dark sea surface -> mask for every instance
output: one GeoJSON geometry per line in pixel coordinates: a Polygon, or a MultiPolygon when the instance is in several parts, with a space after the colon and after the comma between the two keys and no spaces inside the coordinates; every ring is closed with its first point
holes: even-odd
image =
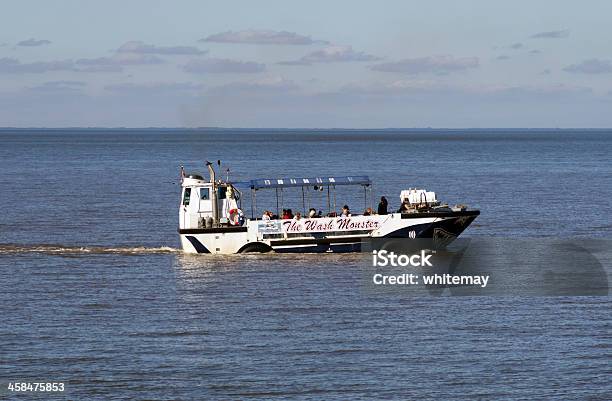
{"type": "MultiPolygon", "coordinates": [[[[480,209],[482,214],[464,233],[465,238],[612,239],[612,132],[580,131],[345,131],[113,130],[0,130],[0,386],[0,399],[61,399],[84,400],[131,399],[336,399],[458,399],[571,399],[612,400],[612,303],[609,296],[526,297],[522,296],[408,296],[363,290],[363,256],[356,254],[316,255],[183,255],[178,249],[179,165],[205,174],[204,161],[221,159],[232,180],[272,177],[367,174],[374,182],[374,196],[385,195],[393,208],[398,207],[400,189],[423,187],[436,192],[440,199],[480,209]],[[64,393],[16,393],[6,390],[9,382],[64,382],[64,393]]],[[[363,193],[346,191],[337,200],[358,210],[364,207],[363,193]]],[[[300,194],[286,194],[287,205],[299,210],[300,194]]]]}

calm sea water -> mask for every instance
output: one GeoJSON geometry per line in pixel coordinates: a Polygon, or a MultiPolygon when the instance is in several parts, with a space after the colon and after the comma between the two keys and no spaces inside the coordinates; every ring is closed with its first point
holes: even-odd
{"type": "MultiPolygon", "coordinates": [[[[360,285],[362,264],[360,255],[297,255],[187,256],[177,251],[178,166],[183,163],[189,171],[206,172],[202,161],[221,159],[234,180],[280,176],[367,174],[375,181],[375,196],[384,195],[397,207],[400,189],[417,186],[436,191],[441,199],[481,209],[482,214],[463,235],[467,237],[612,238],[612,132],[528,132],[250,131],[108,131],[0,131],[0,309],[0,399],[335,399],[612,399],[611,368],[612,326],[610,297],[413,297],[364,291],[360,285]],[[6,391],[7,383],[12,382],[65,382],[63,394],[17,394],[6,391]]],[[[363,193],[338,193],[338,197],[356,209],[363,207],[363,193]]],[[[287,205],[297,209],[301,194],[286,194],[287,205]]]]}

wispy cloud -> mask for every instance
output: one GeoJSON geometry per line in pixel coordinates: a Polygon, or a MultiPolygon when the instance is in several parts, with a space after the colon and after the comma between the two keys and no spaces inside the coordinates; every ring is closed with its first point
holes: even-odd
{"type": "Polygon", "coordinates": [[[566,29],[566,30],[549,31],[539,32],[534,34],[530,36],[530,38],[535,39],[553,39],[564,38],[569,36],[570,31],[566,29]]]}
{"type": "Polygon", "coordinates": [[[513,98],[547,97],[581,95],[592,93],[590,88],[560,84],[532,86],[528,85],[509,86],[505,85],[491,85],[469,84],[465,85],[451,84],[443,84],[436,80],[413,80],[405,79],[386,83],[360,84],[347,85],[334,92],[329,92],[328,95],[343,95],[349,97],[357,95],[364,97],[397,97],[427,95],[438,95],[442,96],[453,95],[459,95],[466,99],[470,98],[495,99],[499,100],[513,98]]]}
{"type": "Polygon", "coordinates": [[[179,46],[173,47],[162,47],[147,45],[142,42],[128,42],[122,46],[113,54],[109,56],[94,58],[83,58],[75,60],[66,60],[44,61],[24,63],[15,58],[0,58],[0,73],[22,74],[33,73],[43,73],[53,71],[98,72],[122,72],[125,66],[140,65],[152,65],[161,64],[165,62],[158,54],[168,55],[172,54],[193,55],[200,55],[206,52],[196,48],[179,46]]]}
{"type": "Polygon", "coordinates": [[[197,74],[210,73],[258,73],[265,70],[265,64],[227,59],[207,59],[195,60],[195,59],[187,62],[183,67],[184,72],[197,74]]]}
{"type": "Polygon", "coordinates": [[[444,85],[434,81],[428,80],[398,80],[390,82],[375,82],[366,84],[360,83],[353,83],[345,85],[336,90],[327,92],[320,93],[324,96],[351,96],[355,95],[360,96],[400,96],[419,93],[431,93],[450,90],[448,85],[444,85]]]}
{"type": "Polygon", "coordinates": [[[164,60],[155,55],[145,54],[123,53],[118,53],[110,57],[89,58],[79,59],[75,62],[75,64],[80,72],[118,72],[122,71],[124,66],[133,65],[149,65],[160,64],[164,62],[164,60]]]}
{"type": "Polygon", "coordinates": [[[477,68],[479,65],[479,59],[476,57],[469,57],[457,58],[447,55],[405,59],[399,61],[383,63],[372,66],[371,69],[375,71],[415,74],[428,73],[443,74],[477,68]]]}
{"type": "Polygon", "coordinates": [[[355,51],[351,46],[329,46],[322,49],[310,53],[297,60],[280,62],[277,64],[286,65],[309,65],[315,63],[349,62],[370,61],[380,60],[380,58],[373,55],[367,54],[364,52],[355,51]]]}
{"type": "Polygon", "coordinates": [[[228,31],[214,34],[199,40],[201,42],[234,43],[257,44],[280,45],[300,45],[323,44],[327,44],[327,41],[314,40],[309,36],[300,35],[294,32],[266,30],[243,30],[241,31],[228,31]]]}
{"type": "Polygon", "coordinates": [[[243,82],[235,82],[211,88],[211,94],[246,94],[250,95],[273,94],[292,92],[300,88],[294,81],[276,76],[278,77],[268,77],[260,79],[243,82]]]}
{"type": "Polygon", "coordinates": [[[509,49],[517,50],[522,48],[525,46],[521,43],[519,41],[508,46],[509,49]]]}
{"type": "Polygon", "coordinates": [[[501,56],[497,56],[495,59],[499,61],[503,61],[511,59],[510,58],[510,57],[506,55],[499,55],[501,56]]]}
{"type": "Polygon", "coordinates": [[[203,89],[205,85],[186,82],[152,82],[150,83],[142,83],[138,84],[134,83],[125,83],[113,84],[105,86],[104,89],[111,92],[126,94],[136,94],[159,93],[191,92],[197,92],[203,89]]]}
{"type": "Polygon", "coordinates": [[[502,86],[486,93],[488,96],[499,99],[522,99],[531,100],[535,98],[545,98],[556,99],[559,97],[565,97],[572,98],[578,96],[592,95],[593,92],[591,88],[580,86],[561,84],[553,84],[549,85],[528,85],[510,86],[506,87],[502,86]]]}
{"type": "Polygon", "coordinates": [[[100,58],[92,59],[80,59],[76,61],[77,69],[75,69],[79,72],[95,73],[102,72],[123,72],[123,66],[110,61],[110,58],[104,57],[100,58]]]}
{"type": "Polygon", "coordinates": [[[17,43],[17,46],[28,47],[34,47],[47,45],[51,44],[51,41],[42,39],[40,40],[32,38],[26,40],[24,40],[17,43]]]}
{"type": "Polygon", "coordinates": [[[73,69],[73,62],[70,60],[54,61],[42,62],[22,63],[18,60],[13,58],[0,58],[0,73],[18,74],[31,73],[38,73],[38,74],[52,71],[71,70],[73,69]]]}
{"type": "Polygon", "coordinates": [[[562,70],[572,73],[595,74],[605,74],[612,73],[612,63],[610,60],[606,60],[593,58],[593,59],[584,60],[581,63],[569,65],[562,70]]]}
{"type": "Polygon", "coordinates": [[[31,91],[43,93],[55,93],[59,92],[63,93],[70,92],[79,92],[88,85],[84,81],[65,80],[58,80],[56,81],[50,81],[28,88],[31,91]]]}
{"type": "Polygon", "coordinates": [[[189,46],[158,46],[145,43],[141,41],[129,41],[122,45],[117,51],[117,53],[147,54],[170,55],[202,55],[207,53],[207,51],[198,49],[197,47],[189,46]]]}

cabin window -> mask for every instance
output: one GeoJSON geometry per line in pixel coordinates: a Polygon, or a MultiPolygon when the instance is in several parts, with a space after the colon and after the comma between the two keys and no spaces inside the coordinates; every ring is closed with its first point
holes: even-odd
{"type": "Polygon", "coordinates": [[[210,200],[210,189],[208,188],[200,188],[200,199],[203,200],[210,200]]]}
{"type": "Polygon", "coordinates": [[[218,190],[218,199],[226,199],[226,195],[227,189],[226,187],[219,187],[218,190]]]}
{"type": "Polygon", "coordinates": [[[183,205],[185,206],[189,205],[190,201],[191,192],[191,188],[185,188],[184,192],[183,201],[183,205]]]}

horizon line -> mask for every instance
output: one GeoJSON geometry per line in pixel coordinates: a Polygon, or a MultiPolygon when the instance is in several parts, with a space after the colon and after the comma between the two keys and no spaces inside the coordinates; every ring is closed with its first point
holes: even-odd
{"type": "Polygon", "coordinates": [[[342,131],[422,131],[434,131],[438,130],[453,131],[472,131],[495,130],[518,131],[518,130],[541,131],[574,131],[578,130],[601,131],[612,130],[612,127],[506,127],[398,127],[364,128],[328,127],[242,127],[217,127],[213,126],[191,127],[159,127],[151,126],[145,127],[105,126],[88,126],[44,127],[33,126],[31,127],[15,127],[7,126],[5,127],[0,127],[0,131],[15,130],[188,130],[192,131],[201,130],[229,130],[254,131],[272,130],[277,131],[286,130],[309,131],[329,131],[333,130],[342,131]]]}

